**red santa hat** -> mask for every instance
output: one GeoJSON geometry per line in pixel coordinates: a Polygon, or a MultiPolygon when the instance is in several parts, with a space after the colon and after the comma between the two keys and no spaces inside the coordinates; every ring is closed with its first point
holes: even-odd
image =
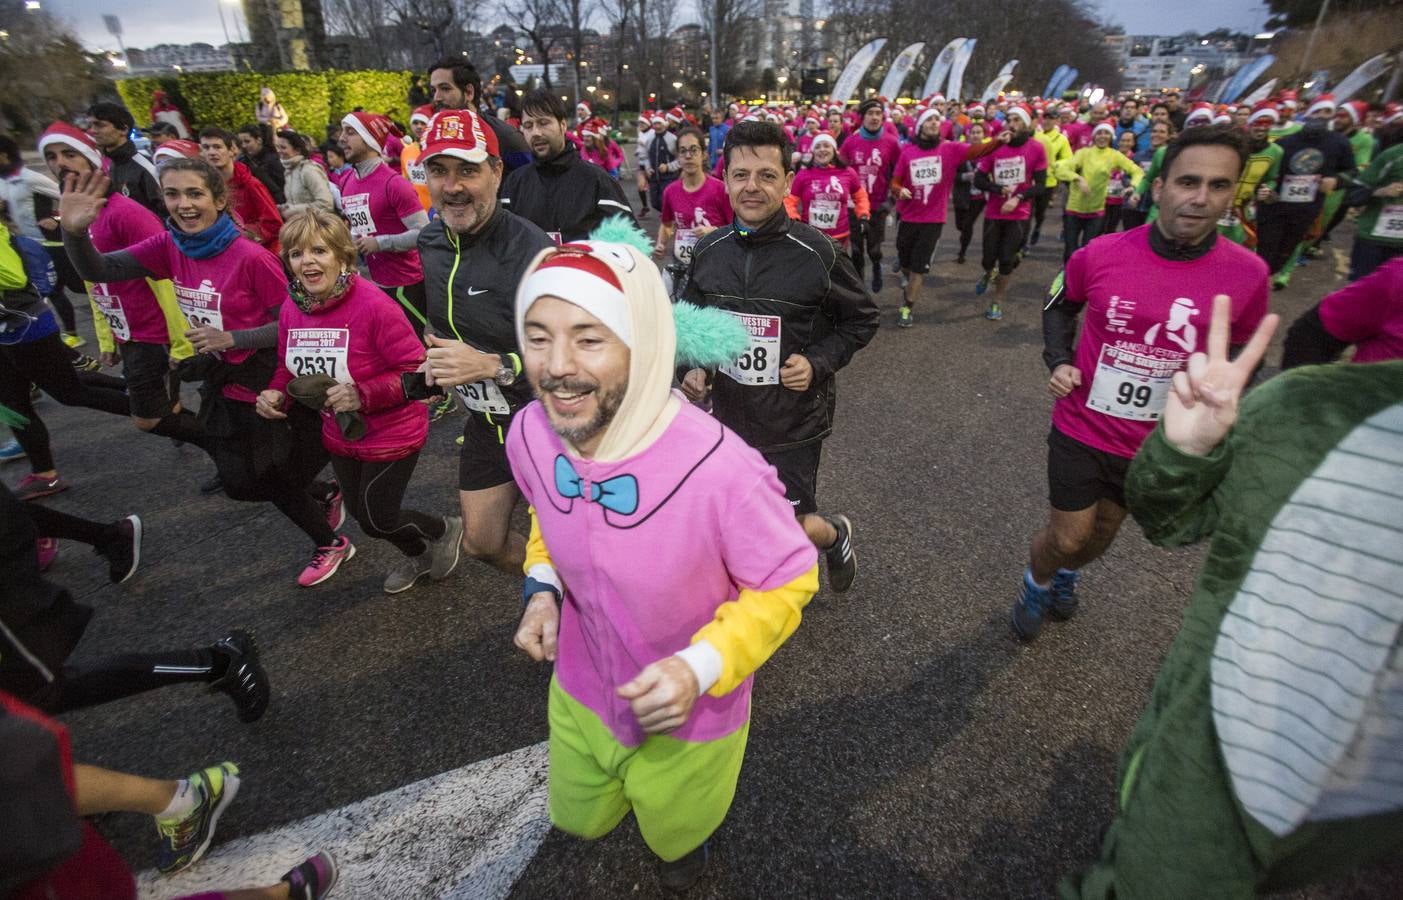
{"type": "Polygon", "coordinates": [[[1026,104],[1018,103],[1010,106],[1007,111],[1007,115],[1010,119],[1015,116],[1022,119],[1025,125],[1031,127],[1033,120],[1033,115],[1031,110],[1026,104]]]}
{"type": "Polygon", "coordinates": [[[56,121],[45,130],[38,141],[38,151],[42,154],[47,146],[57,144],[67,146],[83,155],[97,170],[101,170],[103,159],[101,152],[96,143],[86,132],[66,122],[56,121]]]}
{"type": "Polygon", "coordinates": [[[1206,102],[1196,102],[1192,107],[1185,120],[1185,127],[1211,124],[1214,117],[1214,111],[1212,105],[1206,102]]]}
{"type": "Polygon", "coordinates": [[[1248,119],[1249,124],[1253,123],[1259,120],[1265,119],[1274,123],[1280,121],[1280,115],[1274,104],[1269,100],[1262,100],[1255,104],[1248,119]]]}
{"type": "Polygon", "coordinates": [[[168,159],[189,158],[195,158],[200,156],[201,152],[200,146],[193,141],[180,139],[176,139],[165,142],[154,150],[152,156],[154,161],[158,163],[168,159]]]}
{"type": "Polygon", "coordinates": [[[826,143],[833,147],[836,152],[837,148],[836,138],[830,133],[825,131],[814,135],[810,148],[812,150],[822,143],[826,143]]]}
{"type": "Polygon", "coordinates": [[[584,114],[583,118],[587,118],[591,115],[592,111],[589,105],[586,101],[582,100],[576,104],[576,109],[577,115],[582,109],[584,114]]]}
{"type": "Polygon", "coordinates": [[[582,244],[565,244],[547,258],[523,280],[517,295],[517,325],[519,333],[524,315],[536,300],[544,296],[560,297],[588,312],[612,331],[625,345],[632,346],[632,320],[621,281],[610,265],[594,255],[594,247],[582,244]]]}
{"type": "Polygon", "coordinates": [[[434,107],[430,104],[426,104],[415,109],[411,115],[410,120],[411,125],[418,123],[427,125],[432,118],[435,112],[434,107]]]}
{"type": "Polygon", "coordinates": [[[1093,136],[1098,132],[1104,131],[1110,134],[1114,139],[1116,128],[1116,124],[1110,120],[1105,120],[1096,124],[1093,129],[1093,136]]]}
{"type": "Polygon", "coordinates": [[[1333,115],[1337,108],[1334,96],[1328,93],[1320,95],[1311,103],[1306,112],[1307,116],[1311,116],[1320,111],[1327,111],[1333,115]]]}
{"type": "Polygon", "coordinates": [[[971,116],[979,116],[981,117],[985,115],[985,108],[982,103],[975,102],[970,104],[966,108],[966,112],[971,116]]]}
{"type": "Polygon", "coordinates": [[[1297,92],[1293,90],[1289,90],[1281,93],[1280,98],[1280,105],[1289,109],[1293,110],[1297,109],[1299,105],[1297,92]]]}
{"type": "Polygon", "coordinates": [[[1223,106],[1219,106],[1216,110],[1211,124],[1218,125],[1226,125],[1233,123],[1233,118],[1229,111],[1229,107],[1223,106]]]}
{"type": "Polygon", "coordinates": [[[1383,108],[1381,119],[1383,124],[1394,124],[1392,123],[1403,121],[1403,104],[1396,102],[1391,102],[1386,104],[1383,108]]]}
{"type": "Polygon", "coordinates": [[[933,104],[946,102],[946,99],[942,93],[937,91],[927,98],[927,102],[933,105],[933,104]]]}
{"type": "Polygon", "coordinates": [[[666,122],[674,124],[683,124],[686,120],[686,116],[684,111],[681,106],[675,106],[665,113],[664,119],[666,122]]]}
{"type": "Polygon", "coordinates": [[[378,154],[383,154],[385,142],[396,130],[392,121],[386,116],[361,111],[347,114],[342,120],[343,127],[350,127],[378,154]]]}
{"type": "Polygon", "coordinates": [[[920,112],[916,121],[916,131],[918,133],[925,122],[932,118],[942,122],[944,118],[938,110],[931,108],[920,112]]]}
{"type": "Polygon", "coordinates": [[[1368,113],[1368,104],[1362,101],[1356,100],[1351,100],[1340,105],[1339,111],[1347,113],[1355,126],[1361,125],[1368,113]]]}

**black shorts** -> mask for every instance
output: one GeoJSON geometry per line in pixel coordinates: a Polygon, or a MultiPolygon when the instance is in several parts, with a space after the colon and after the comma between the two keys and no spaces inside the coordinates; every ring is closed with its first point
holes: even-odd
{"type": "Polygon", "coordinates": [[[1093,506],[1101,500],[1109,500],[1124,508],[1126,504],[1124,489],[1125,479],[1131,460],[1089,446],[1066,435],[1055,428],[1050,429],[1048,440],[1048,472],[1049,502],[1054,509],[1065,512],[1081,511],[1093,506]]]}
{"type": "Polygon", "coordinates": [[[928,274],[934,252],[942,232],[944,222],[911,222],[903,220],[898,225],[896,239],[896,247],[901,268],[906,271],[919,274],[928,274]]]}
{"type": "Polygon", "coordinates": [[[983,228],[982,243],[982,264],[984,271],[992,271],[997,264],[1000,275],[1009,275],[1017,268],[1019,261],[1018,252],[1022,249],[1027,222],[1022,220],[990,219],[986,217],[983,228]]]}
{"type": "Polygon", "coordinates": [[[485,414],[468,411],[463,433],[464,439],[460,454],[459,475],[459,491],[484,490],[512,482],[513,478],[505,450],[505,441],[511,418],[493,416],[490,423],[485,414]]]}
{"type": "Polygon", "coordinates": [[[132,417],[147,419],[159,419],[171,413],[179,397],[179,380],[170,367],[169,349],[166,345],[142,342],[127,342],[119,345],[132,417]]]}
{"type": "Polygon", "coordinates": [[[796,448],[761,453],[765,460],[774,467],[784,488],[786,496],[797,515],[817,513],[816,489],[822,442],[814,441],[796,448]]]}

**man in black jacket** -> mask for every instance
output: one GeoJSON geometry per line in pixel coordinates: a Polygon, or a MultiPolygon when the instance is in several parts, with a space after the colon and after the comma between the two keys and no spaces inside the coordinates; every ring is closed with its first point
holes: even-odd
{"type": "Polygon", "coordinates": [[[134,119],[123,105],[110,102],[99,102],[90,107],[87,113],[89,120],[87,131],[111,163],[110,177],[115,190],[147,207],[163,221],[168,215],[156,177],[155,165],[139,152],[128,136],[134,127],[134,119]]]}
{"type": "Polygon", "coordinates": [[[560,244],[586,239],[594,227],[607,217],[621,215],[636,224],[630,207],[617,181],[603,169],[582,159],[574,145],[566,138],[568,110],[557,94],[545,89],[536,89],[522,97],[521,128],[534,156],[534,164],[509,172],[499,201],[514,213],[533,222],[560,244]]]}
{"type": "Polygon", "coordinates": [[[524,377],[515,326],[515,295],[521,277],[537,253],[553,243],[537,225],[506,210],[497,200],[504,167],[494,132],[475,111],[445,110],[435,115],[423,137],[426,184],[438,216],[419,232],[418,248],[424,272],[431,334],[427,334],[427,382],[455,389],[468,411],[460,456],[459,485],[466,553],[501,570],[519,575],[525,558],[526,537],[510,531],[510,517],[520,495],[513,479],[504,446],[512,415],[533,398],[524,377]]]}
{"type": "Polygon", "coordinates": [[[466,109],[472,110],[480,115],[485,126],[494,132],[505,174],[531,163],[531,153],[522,135],[509,125],[496,117],[482,104],[482,91],[480,78],[475,68],[464,58],[448,57],[429,66],[430,91],[435,111],[466,109]]]}
{"type": "MultiPolygon", "coordinates": [[[[745,122],[732,127],[725,141],[725,178],[736,221],[707,235],[694,246],[685,300],[730,311],[746,325],[751,335],[750,347],[734,364],[721,368],[711,387],[714,414],[774,465],[807,535],[826,555],[831,589],[841,593],[849,588],[857,570],[848,517],[817,515],[816,487],[822,440],[831,432],[836,403],[835,373],[874,337],[879,321],[878,308],[847,255],[821,231],[789,218],[782,204],[792,182],[791,148],[783,132],[773,123],[745,122]]],[[[684,379],[684,391],[695,400],[706,391],[707,373],[694,369],[684,379]]]]}

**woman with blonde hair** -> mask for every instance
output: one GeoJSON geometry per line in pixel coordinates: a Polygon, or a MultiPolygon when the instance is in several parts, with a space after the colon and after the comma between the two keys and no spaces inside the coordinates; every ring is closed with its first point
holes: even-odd
{"type": "MultiPolygon", "coordinates": [[[[285,419],[289,395],[318,408],[322,418],[322,441],[330,457],[346,505],[366,535],[391,542],[405,556],[383,583],[387,594],[407,590],[426,574],[436,580],[446,578],[458,564],[463,525],[459,517],[434,517],[401,505],[428,431],[428,408],[410,398],[423,380],[417,371],[426,358],[424,347],[393,299],[356,271],[356,252],[346,222],[328,211],[310,207],[290,217],[279,234],[283,259],[292,278],[288,286],[290,297],[280,311],[278,329],[278,369],[257,402],[257,413],[267,419],[285,419]]],[[[306,587],[328,579],[356,550],[342,535],[335,545],[322,548],[298,581],[306,587]]]]}

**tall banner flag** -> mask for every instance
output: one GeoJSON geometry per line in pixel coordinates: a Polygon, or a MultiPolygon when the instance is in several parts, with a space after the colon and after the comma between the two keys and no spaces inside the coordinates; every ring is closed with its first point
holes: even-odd
{"type": "Polygon", "coordinates": [[[1232,103],[1262,74],[1269,69],[1276,59],[1275,55],[1265,54],[1240,67],[1229,81],[1219,98],[1221,102],[1232,103]]]}
{"type": "Polygon", "coordinates": [[[987,85],[980,98],[982,102],[987,103],[995,98],[1013,78],[1012,74],[1004,74],[998,76],[987,85]]]}
{"type": "Polygon", "coordinates": [[[956,55],[967,39],[963,38],[956,38],[948,43],[941,51],[932,65],[924,86],[922,94],[923,99],[939,91],[949,72],[956,55]]]}
{"type": "Polygon", "coordinates": [[[1385,53],[1376,56],[1364,62],[1335,86],[1333,93],[1337,103],[1341,103],[1349,99],[1371,81],[1386,73],[1391,66],[1389,54],[1385,53]]]}
{"type": "Polygon", "coordinates": [[[999,76],[1008,75],[1012,75],[1014,70],[1019,63],[1019,60],[1014,59],[1005,63],[998,74],[999,76]]]}
{"type": "Polygon", "coordinates": [[[879,93],[883,96],[893,99],[898,96],[901,87],[925,46],[924,41],[908,45],[895,59],[882,83],[879,93]]]}
{"type": "Polygon", "coordinates": [[[949,85],[947,91],[948,98],[952,100],[961,99],[962,83],[964,74],[978,39],[971,38],[966,40],[957,52],[951,68],[949,85]]]}
{"type": "Polygon", "coordinates": [[[857,89],[859,83],[886,42],[887,38],[877,38],[856,52],[843,70],[835,84],[829,101],[846,103],[857,89]]]}
{"type": "Polygon", "coordinates": [[[1243,105],[1251,106],[1268,98],[1272,93],[1278,83],[1279,79],[1273,77],[1246,96],[1242,98],[1241,103],[1243,105]]]}
{"type": "Polygon", "coordinates": [[[1048,96],[1059,96],[1069,89],[1079,76],[1079,70],[1075,68],[1069,68],[1063,78],[1054,88],[1054,93],[1048,96]]]}
{"type": "Polygon", "coordinates": [[[1054,90],[1066,73],[1069,67],[1065,64],[1060,64],[1054,71],[1050,77],[1041,96],[1045,98],[1050,98],[1054,97],[1054,90]]]}

